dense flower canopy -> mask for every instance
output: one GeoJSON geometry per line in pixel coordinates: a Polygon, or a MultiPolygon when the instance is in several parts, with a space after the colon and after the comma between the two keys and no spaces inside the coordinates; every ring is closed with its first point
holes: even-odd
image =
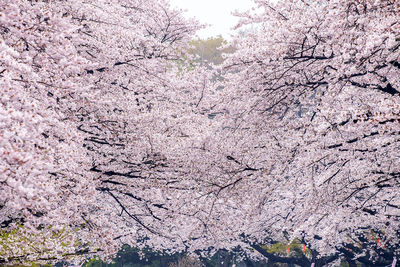
{"type": "Polygon", "coordinates": [[[259,198],[260,216],[253,231],[256,238],[261,242],[267,235],[257,229],[266,228],[273,233],[282,233],[282,229],[304,240],[322,253],[332,253],[342,244],[356,238],[366,229],[375,229],[385,233],[388,246],[398,246],[399,200],[399,143],[400,125],[399,12],[399,2],[392,1],[284,1],[273,4],[266,1],[257,1],[264,11],[256,14],[243,14],[242,24],[257,23],[260,29],[258,33],[238,42],[238,51],[226,60],[224,68],[229,72],[225,101],[236,137],[241,133],[245,143],[242,154],[236,149],[235,159],[244,158],[251,159],[253,168],[263,172],[251,187],[259,198]]]}
{"type": "MultiPolygon", "coordinates": [[[[43,260],[94,253],[104,256],[113,255],[121,244],[171,251],[202,251],[251,247],[283,240],[299,239],[320,257],[349,252],[343,249],[358,243],[369,230],[378,233],[385,247],[395,252],[399,250],[400,184],[400,3],[392,0],[267,1],[256,0],[259,10],[242,13],[239,26],[256,23],[258,31],[231,41],[237,52],[226,56],[225,62],[214,70],[197,65],[187,52],[193,35],[200,26],[195,21],[185,19],[165,1],[117,0],[27,1],[0,0],[0,80],[2,91],[0,102],[0,217],[3,248],[0,248],[0,260],[10,263],[43,260]],[[213,82],[221,74],[223,79],[213,82]]],[[[375,247],[363,246],[351,256],[364,257],[375,247]]]]}

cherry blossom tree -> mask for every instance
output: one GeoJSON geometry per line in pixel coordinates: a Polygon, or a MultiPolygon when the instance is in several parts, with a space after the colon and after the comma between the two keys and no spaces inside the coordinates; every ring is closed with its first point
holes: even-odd
{"type": "Polygon", "coordinates": [[[338,248],[370,229],[385,233],[385,242],[387,247],[398,245],[399,199],[399,97],[399,3],[395,1],[336,1],[255,1],[263,11],[242,13],[241,25],[257,24],[257,33],[235,41],[238,51],[225,61],[226,78],[225,89],[226,131],[231,133],[235,149],[228,156],[239,166],[244,166],[251,175],[235,177],[227,185],[238,187],[246,181],[247,195],[253,197],[254,214],[247,232],[248,243],[267,243],[269,238],[284,241],[284,234],[298,238],[323,255],[335,253],[338,248]]]}
{"type": "MultiPolygon", "coordinates": [[[[0,108],[1,112],[1,183],[0,192],[2,232],[2,240],[1,257],[3,261],[8,259],[17,260],[21,255],[29,259],[38,257],[37,252],[42,252],[41,257],[51,256],[60,250],[60,242],[53,242],[50,232],[62,233],[70,225],[80,225],[86,221],[80,216],[89,211],[84,207],[89,207],[95,187],[91,184],[92,176],[82,170],[90,163],[85,156],[85,151],[81,145],[83,138],[75,129],[75,123],[69,117],[66,103],[76,94],[84,93],[87,86],[78,82],[79,73],[83,71],[89,62],[78,54],[72,40],[77,38],[76,27],[60,14],[53,11],[51,6],[46,2],[12,1],[2,1],[0,5],[1,35],[1,74],[0,79],[2,91],[0,108]],[[51,252],[47,253],[46,245],[50,245],[51,252]],[[81,205],[84,198],[88,205],[81,205]],[[48,238],[49,244],[43,244],[48,238]],[[30,237],[36,235],[38,239],[30,237]]],[[[65,244],[65,253],[75,252],[76,238],[73,232],[64,240],[65,244]]]]}
{"type": "Polygon", "coordinates": [[[2,100],[2,143],[1,147],[2,159],[1,214],[3,246],[1,253],[2,262],[22,262],[32,260],[47,260],[90,253],[96,248],[100,254],[110,255],[116,251],[119,239],[125,236],[124,242],[135,245],[150,235],[165,237],[168,228],[163,228],[152,208],[169,210],[157,202],[161,197],[157,186],[156,165],[165,165],[160,146],[169,148],[171,153],[178,148],[179,143],[173,144],[172,136],[179,140],[185,139],[186,129],[192,121],[194,133],[199,122],[188,114],[201,111],[209,73],[200,70],[193,75],[181,71],[182,65],[179,61],[193,33],[199,26],[193,21],[184,20],[179,11],[171,10],[165,1],[48,1],[1,1],[2,58],[1,64],[2,100]],[[145,193],[143,197],[136,196],[136,191],[145,193]],[[117,186],[123,184],[124,191],[117,186]]]}

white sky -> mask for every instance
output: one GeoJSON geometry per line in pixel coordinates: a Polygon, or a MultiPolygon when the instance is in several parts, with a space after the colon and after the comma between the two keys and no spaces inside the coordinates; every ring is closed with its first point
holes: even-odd
{"type": "Polygon", "coordinates": [[[229,39],[230,34],[232,33],[230,29],[235,26],[238,21],[238,19],[231,14],[234,10],[245,11],[256,5],[250,0],[170,0],[171,6],[182,9],[186,9],[185,16],[190,17],[196,17],[201,23],[210,24],[212,25],[208,28],[198,32],[199,37],[205,38],[221,34],[225,38],[229,39]]]}

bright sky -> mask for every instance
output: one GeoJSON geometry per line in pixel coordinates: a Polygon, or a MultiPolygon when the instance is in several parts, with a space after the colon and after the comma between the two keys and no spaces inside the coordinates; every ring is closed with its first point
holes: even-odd
{"type": "Polygon", "coordinates": [[[244,11],[249,9],[255,5],[251,0],[170,0],[171,6],[188,10],[184,14],[188,17],[196,17],[201,23],[210,24],[212,25],[208,28],[198,32],[199,37],[205,38],[221,34],[225,38],[229,38],[231,31],[230,29],[235,26],[239,19],[230,14],[235,10],[244,11]]]}

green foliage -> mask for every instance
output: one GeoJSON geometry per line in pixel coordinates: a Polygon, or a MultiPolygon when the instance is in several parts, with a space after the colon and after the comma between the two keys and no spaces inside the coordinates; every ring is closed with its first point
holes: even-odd
{"type": "Polygon", "coordinates": [[[303,254],[308,257],[312,257],[311,252],[300,240],[296,239],[290,242],[278,242],[273,244],[269,246],[263,245],[262,248],[267,251],[267,252],[272,254],[287,255],[301,255],[303,254]]]}
{"type": "Polygon", "coordinates": [[[195,70],[198,65],[204,65],[209,66],[212,62],[212,64],[217,65],[221,64],[224,60],[222,54],[228,53],[232,53],[236,50],[232,47],[227,47],[221,50],[220,47],[226,45],[227,41],[220,36],[216,37],[212,37],[205,40],[201,39],[193,40],[190,42],[191,48],[186,53],[182,53],[180,59],[174,61],[174,62],[178,68],[178,75],[182,74],[182,72],[189,72],[195,70]],[[197,57],[193,60],[192,56],[197,57]]]}
{"type": "MultiPolygon", "coordinates": [[[[16,228],[9,230],[0,230],[0,260],[8,262],[11,264],[17,264],[17,266],[30,266],[34,267],[41,266],[46,266],[45,264],[47,260],[39,260],[41,257],[49,260],[56,259],[56,256],[62,256],[66,259],[74,255],[75,248],[82,247],[82,244],[75,237],[77,229],[72,229],[67,227],[60,230],[56,230],[51,226],[38,228],[36,234],[26,230],[22,224],[18,224],[16,228]]],[[[51,264],[47,266],[53,266],[51,264]]]]}
{"type": "Polygon", "coordinates": [[[197,55],[200,57],[199,59],[202,64],[211,63],[216,65],[221,64],[224,60],[221,54],[228,53],[232,53],[236,50],[232,47],[228,47],[223,49],[218,49],[218,48],[227,44],[226,40],[225,40],[220,36],[216,37],[212,37],[205,40],[200,39],[194,40],[190,43],[193,48],[189,50],[189,53],[197,55]]]}
{"type": "Polygon", "coordinates": [[[111,263],[105,264],[102,260],[97,257],[95,257],[91,259],[82,266],[87,267],[102,267],[106,265],[108,267],[118,267],[120,266],[119,263],[111,263]]]}
{"type": "Polygon", "coordinates": [[[83,266],[86,267],[118,267],[122,265],[132,267],[163,267],[167,266],[171,263],[176,262],[183,255],[177,254],[171,255],[159,252],[155,252],[148,248],[141,250],[124,245],[120,250],[112,261],[114,263],[106,263],[101,260],[97,257],[92,258],[86,262],[83,266]]]}

